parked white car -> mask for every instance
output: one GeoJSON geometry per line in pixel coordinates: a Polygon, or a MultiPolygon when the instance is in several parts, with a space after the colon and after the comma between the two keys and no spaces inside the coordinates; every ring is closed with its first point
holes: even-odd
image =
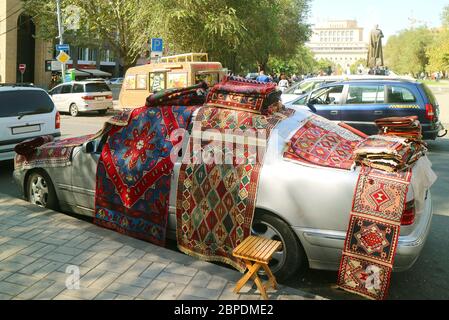
{"type": "Polygon", "coordinates": [[[81,81],[77,82],[65,83],[54,87],[49,93],[51,96],[58,111],[63,112],[68,112],[71,116],[76,117],[82,112],[96,111],[103,115],[109,110],[113,108],[113,96],[110,88],[104,81],[81,81]]]}
{"type": "Polygon", "coordinates": [[[4,85],[0,87],[0,161],[14,159],[15,155],[14,149],[17,144],[31,138],[38,137],[44,135],[52,135],[55,137],[61,137],[60,126],[60,116],[47,92],[41,89],[29,86],[4,85]]]}

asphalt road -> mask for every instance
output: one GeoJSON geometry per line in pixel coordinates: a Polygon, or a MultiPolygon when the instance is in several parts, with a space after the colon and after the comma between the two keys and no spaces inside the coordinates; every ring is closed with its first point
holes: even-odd
{"type": "MultiPolygon", "coordinates": [[[[429,143],[429,155],[439,179],[432,189],[434,208],[434,216],[429,237],[420,257],[411,270],[400,273],[393,273],[389,295],[389,299],[449,299],[449,239],[448,235],[449,225],[449,203],[447,199],[449,192],[449,170],[447,170],[449,161],[449,137],[429,143]]],[[[289,286],[333,299],[358,299],[354,295],[346,293],[335,288],[337,273],[313,270],[307,270],[303,276],[290,282],[289,286]]],[[[105,120],[111,115],[102,117],[95,114],[74,118],[67,115],[62,115],[61,124],[63,137],[70,137],[93,133],[101,129],[105,120]]],[[[0,192],[17,197],[21,195],[11,176],[13,169],[13,162],[0,162],[0,192]]],[[[449,88],[434,89],[441,108],[441,120],[449,126],[449,88]]]]}

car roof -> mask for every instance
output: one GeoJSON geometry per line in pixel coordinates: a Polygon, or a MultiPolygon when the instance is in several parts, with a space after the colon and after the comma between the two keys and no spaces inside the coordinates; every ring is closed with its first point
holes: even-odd
{"type": "Polygon", "coordinates": [[[416,82],[417,80],[409,76],[404,76],[392,75],[388,76],[376,75],[339,75],[337,76],[324,76],[309,78],[304,80],[304,82],[309,81],[339,81],[362,80],[400,80],[407,81],[416,82]]]}
{"type": "Polygon", "coordinates": [[[351,80],[336,81],[332,83],[327,84],[322,87],[330,85],[329,86],[337,84],[367,84],[371,83],[378,84],[412,84],[412,85],[416,84],[420,84],[421,83],[415,80],[411,81],[412,80],[398,79],[365,79],[353,80],[355,79],[351,80]]]}
{"type": "Polygon", "coordinates": [[[75,81],[67,82],[59,84],[58,85],[58,86],[63,85],[78,84],[82,84],[99,83],[104,83],[104,80],[82,80],[78,81],[75,81]]]}
{"type": "Polygon", "coordinates": [[[46,91],[40,88],[31,86],[19,86],[21,85],[16,86],[12,85],[8,85],[4,86],[0,85],[0,92],[15,91],[41,91],[46,92],[46,91]]]}

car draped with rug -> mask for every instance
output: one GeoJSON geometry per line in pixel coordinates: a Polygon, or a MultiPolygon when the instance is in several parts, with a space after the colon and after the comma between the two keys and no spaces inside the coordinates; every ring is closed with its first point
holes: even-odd
{"type": "Polygon", "coordinates": [[[282,250],[274,255],[270,266],[278,279],[283,281],[297,275],[304,266],[318,269],[337,270],[339,265],[338,286],[372,299],[386,299],[392,269],[405,270],[411,267],[418,257],[428,235],[432,216],[430,188],[436,179],[426,155],[426,146],[420,139],[420,126],[415,119],[386,119],[379,123],[379,135],[368,137],[347,125],[334,123],[304,110],[287,109],[280,102],[280,94],[275,85],[229,77],[210,89],[203,83],[187,88],[162,91],[149,97],[144,107],[125,110],[107,121],[103,129],[94,135],[54,142],[46,137],[25,142],[17,147],[14,176],[29,201],[42,206],[61,209],[90,216],[96,224],[161,246],[165,245],[167,237],[176,239],[178,247],[184,253],[206,260],[226,263],[243,272],[247,266],[231,252],[251,234],[282,241],[282,250]]]}

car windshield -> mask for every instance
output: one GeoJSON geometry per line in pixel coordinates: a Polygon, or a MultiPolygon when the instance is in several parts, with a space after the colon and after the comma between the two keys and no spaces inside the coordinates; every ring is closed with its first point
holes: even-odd
{"type": "Polygon", "coordinates": [[[86,88],[85,92],[87,93],[104,92],[112,91],[106,83],[97,82],[99,83],[90,83],[86,84],[85,88],[86,88]]]}
{"type": "Polygon", "coordinates": [[[311,81],[304,81],[297,84],[296,84],[283,92],[286,94],[302,94],[306,93],[310,91],[314,88],[314,84],[317,82],[311,81]],[[301,93],[298,92],[300,91],[301,93]]]}
{"type": "Polygon", "coordinates": [[[0,117],[14,117],[29,114],[41,114],[53,112],[54,105],[50,97],[46,92],[38,90],[17,90],[13,91],[0,92],[0,117]]]}

